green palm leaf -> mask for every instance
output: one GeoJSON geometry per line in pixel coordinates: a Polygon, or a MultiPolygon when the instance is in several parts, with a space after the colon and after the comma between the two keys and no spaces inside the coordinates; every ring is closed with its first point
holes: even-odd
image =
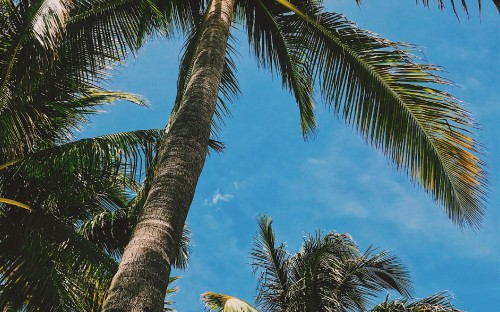
{"type": "Polygon", "coordinates": [[[272,219],[268,216],[259,216],[258,221],[259,231],[254,241],[254,246],[251,253],[252,265],[254,268],[254,273],[260,271],[257,301],[265,311],[286,311],[288,307],[288,296],[290,284],[289,277],[290,272],[288,266],[289,255],[284,242],[275,247],[275,236],[272,227],[272,219]]]}
{"type": "Polygon", "coordinates": [[[2,251],[0,255],[0,283],[3,287],[0,293],[0,306],[3,306],[12,299],[12,294],[26,302],[31,309],[44,309],[51,306],[51,310],[64,310],[97,311],[102,303],[106,290],[117,267],[116,261],[102,253],[97,247],[85,240],[64,223],[49,215],[38,213],[27,214],[17,211],[4,214],[0,217],[1,231],[0,247],[2,251]]]}
{"type": "Polygon", "coordinates": [[[455,308],[454,307],[451,302],[451,296],[445,292],[441,292],[428,297],[421,299],[415,299],[411,300],[407,299],[395,300],[389,300],[388,296],[384,302],[377,305],[369,311],[374,312],[463,312],[455,308]]]}
{"type": "Polygon", "coordinates": [[[295,35],[295,25],[290,23],[283,7],[263,0],[239,0],[237,4],[237,9],[242,17],[247,31],[250,44],[259,65],[272,71],[276,70],[282,79],[282,85],[294,95],[300,112],[300,122],[303,134],[307,135],[317,127],[314,115],[313,84],[310,71],[305,61],[303,50],[303,44],[295,35]]]}
{"type": "Polygon", "coordinates": [[[206,311],[213,312],[257,312],[257,310],[250,305],[244,301],[235,297],[227,295],[210,292],[206,292],[201,295],[201,297],[205,307],[206,311]]]}
{"type": "Polygon", "coordinates": [[[470,135],[470,129],[474,127],[474,121],[453,96],[434,87],[434,85],[445,85],[450,83],[435,73],[442,69],[433,65],[420,63],[412,54],[415,50],[409,45],[389,41],[357,27],[339,14],[325,13],[310,14],[315,8],[302,3],[304,10],[285,0],[275,0],[294,13],[288,16],[296,21],[294,34],[304,43],[304,52],[309,54],[308,63],[318,81],[323,98],[347,123],[355,128],[370,143],[381,150],[394,161],[397,168],[404,171],[444,206],[450,219],[459,225],[479,226],[483,213],[487,181],[482,163],[477,155],[480,151],[479,145],[470,135]]]}

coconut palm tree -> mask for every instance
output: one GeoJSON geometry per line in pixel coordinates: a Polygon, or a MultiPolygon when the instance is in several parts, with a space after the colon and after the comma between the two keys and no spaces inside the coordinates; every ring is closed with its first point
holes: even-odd
{"type": "MultiPolygon", "coordinates": [[[[290,254],[284,243],[277,244],[270,216],[261,216],[258,220],[259,231],[255,239],[251,256],[253,261],[254,271],[259,274],[257,302],[260,311],[277,312],[307,311],[370,312],[417,312],[434,311],[447,312],[455,311],[448,294],[442,292],[420,300],[409,299],[411,288],[409,274],[396,258],[385,251],[374,254],[372,247],[362,253],[348,234],[329,233],[325,235],[318,231],[314,236],[310,235],[305,238],[300,252],[290,254]],[[384,302],[369,308],[381,293],[394,290],[403,295],[403,299],[391,300],[387,297],[384,302]]],[[[232,296],[207,292],[201,295],[207,311],[235,312],[240,311],[256,312],[257,310],[244,301],[232,296]]]]}
{"type": "Polygon", "coordinates": [[[137,190],[144,171],[148,169],[157,143],[162,135],[162,130],[142,130],[73,141],[74,133],[101,106],[118,99],[125,99],[144,106],[144,100],[132,94],[105,90],[96,86],[106,68],[116,61],[121,52],[113,46],[86,45],[82,37],[76,45],[76,39],[81,32],[74,22],[68,31],[66,27],[72,10],[72,1],[0,1],[0,177],[0,308],[16,310],[24,306],[29,309],[90,311],[99,309],[110,281],[117,268],[116,260],[79,234],[80,224],[100,213],[128,206],[132,191],[137,190]]]}
{"type": "MultiPolygon", "coordinates": [[[[98,310],[111,277],[116,270],[116,259],[120,257],[144,202],[145,188],[140,188],[139,182],[152,161],[156,145],[163,134],[161,130],[144,130],[73,141],[73,133],[102,105],[121,98],[144,106],[144,100],[132,94],[105,90],[96,86],[105,78],[110,67],[124,60],[129,50],[135,52],[152,32],[168,34],[164,11],[172,9],[167,5],[129,1],[88,1],[44,0],[38,1],[0,1],[0,119],[0,222],[2,226],[0,265],[0,305],[15,309],[26,304],[30,309],[73,310],[98,310]],[[132,200],[130,195],[138,191],[138,196],[132,200]]],[[[174,266],[185,267],[187,263],[186,243],[181,243],[174,257],[174,266]]],[[[175,10],[179,26],[189,13],[189,5],[180,0],[175,10]]],[[[210,145],[216,150],[223,148],[222,143],[211,140],[210,145]]]]}
{"type": "Polygon", "coordinates": [[[259,273],[257,302],[263,311],[364,311],[367,307],[368,303],[383,291],[394,290],[406,297],[410,296],[411,286],[409,274],[397,258],[384,251],[375,254],[371,248],[362,253],[349,235],[331,232],[325,235],[319,232],[306,238],[300,251],[290,256],[284,243],[276,245],[274,232],[272,228],[272,221],[270,217],[262,216],[258,220],[259,231],[255,240],[252,255],[254,270],[259,273]]]}
{"type": "Polygon", "coordinates": [[[178,92],[174,108],[166,129],[167,134],[159,149],[152,185],[143,210],[130,242],[124,253],[118,272],[113,281],[104,310],[111,311],[124,311],[134,307],[139,310],[159,311],[167,283],[173,251],[178,243],[204,162],[214,117],[224,115],[224,104],[217,101],[220,93],[233,95],[239,91],[234,76],[232,59],[228,56],[233,46],[228,46],[233,20],[247,32],[249,42],[259,65],[275,72],[282,77],[283,87],[294,95],[299,109],[302,132],[306,136],[313,132],[316,125],[314,114],[315,89],[319,93],[325,104],[354,128],[370,143],[384,152],[410,179],[423,187],[439,203],[443,205],[449,218],[460,226],[478,226],[484,210],[484,199],[487,183],[482,163],[478,157],[479,147],[469,134],[475,123],[453,96],[438,88],[450,83],[438,75],[440,67],[421,62],[413,56],[414,49],[411,45],[389,41],[358,27],[340,14],[325,11],[321,1],[255,0],[214,0],[210,1],[189,1],[193,20],[183,24],[189,31],[178,82],[178,92]]]}

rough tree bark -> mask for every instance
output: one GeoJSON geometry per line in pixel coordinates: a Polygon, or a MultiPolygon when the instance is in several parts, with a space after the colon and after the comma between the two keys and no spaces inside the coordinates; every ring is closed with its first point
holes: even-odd
{"type": "Polygon", "coordinates": [[[124,252],[118,271],[114,277],[103,307],[103,311],[162,311],[164,298],[168,284],[171,262],[177,245],[181,237],[188,212],[194,195],[195,189],[205,161],[211,129],[211,123],[215,110],[233,12],[234,0],[213,0],[207,10],[206,27],[201,36],[191,76],[178,111],[166,131],[166,136],[159,148],[152,187],[148,195],[142,214],[139,219],[131,239],[124,252]]]}

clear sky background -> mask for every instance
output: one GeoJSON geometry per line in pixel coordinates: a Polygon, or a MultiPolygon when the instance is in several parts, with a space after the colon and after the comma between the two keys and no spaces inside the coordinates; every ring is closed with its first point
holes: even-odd
{"type": "MultiPolygon", "coordinates": [[[[409,269],[413,278],[416,297],[423,297],[446,289],[454,294],[456,307],[468,311],[497,311],[500,294],[500,199],[498,191],[500,184],[500,141],[499,137],[500,95],[500,17],[490,0],[483,0],[483,14],[479,17],[476,1],[469,1],[471,17],[468,21],[462,13],[459,22],[449,6],[441,13],[431,1],[431,8],[425,8],[411,0],[366,0],[360,9],[353,0],[327,0],[329,10],[342,13],[362,27],[380,34],[387,39],[417,44],[428,61],[442,66],[449,72],[445,75],[460,86],[446,89],[462,100],[482,127],[477,133],[479,141],[487,148],[485,157],[491,181],[488,209],[480,231],[460,230],[449,222],[442,210],[422,189],[413,185],[407,177],[397,172],[382,154],[369,146],[352,130],[334,116],[319,102],[317,113],[319,128],[314,138],[305,143],[301,135],[298,112],[292,97],[281,89],[280,80],[257,68],[241,32],[236,30],[239,38],[238,75],[243,95],[231,107],[232,117],[226,119],[219,138],[228,145],[224,154],[213,154],[207,159],[188,218],[193,234],[192,252],[189,269],[184,272],[174,272],[184,277],[177,284],[181,290],[174,298],[178,311],[202,311],[199,295],[206,290],[234,295],[253,303],[257,279],[252,276],[249,255],[257,228],[256,217],[260,214],[270,214],[273,218],[278,241],[285,240],[292,252],[298,251],[304,235],[318,229],[350,233],[363,251],[370,246],[391,250],[409,269]]],[[[149,43],[135,59],[116,71],[108,87],[144,95],[153,104],[151,109],[138,108],[126,103],[116,103],[85,129],[79,136],[91,136],[119,131],[164,127],[174,101],[181,40],[157,40],[149,43]]]]}

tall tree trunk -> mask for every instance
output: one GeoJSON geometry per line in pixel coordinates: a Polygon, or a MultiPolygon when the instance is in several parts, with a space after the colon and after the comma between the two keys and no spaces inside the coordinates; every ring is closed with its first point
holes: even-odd
{"type": "Polygon", "coordinates": [[[139,219],[131,239],[125,250],[118,271],[114,277],[102,311],[162,311],[164,298],[168,284],[172,259],[182,234],[188,211],[192,201],[197,183],[205,161],[211,129],[211,123],[215,109],[219,86],[221,79],[234,5],[234,0],[212,0],[207,12],[206,26],[201,37],[191,77],[179,108],[174,119],[169,126],[165,137],[160,146],[152,187],[148,195],[142,214],[139,219]]]}

